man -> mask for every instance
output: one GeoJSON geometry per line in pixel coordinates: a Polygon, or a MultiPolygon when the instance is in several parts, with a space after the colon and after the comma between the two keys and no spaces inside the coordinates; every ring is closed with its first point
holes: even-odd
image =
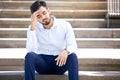
{"type": "Polygon", "coordinates": [[[61,75],[68,71],[69,76],[69,80],[78,80],[78,62],[77,57],[75,53],[77,49],[74,33],[70,24],[66,21],[56,19],[53,15],[52,17],[51,14],[50,9],[49,9],[44,1],[37,0],[32,4],[30,8],[31,10],[31,24],[27,32],[27,40],[26,47],[28,52],[25,57],[25,80],[35,80],[35,71],[39,73],[40,74],[56,74],[61,75]]]}

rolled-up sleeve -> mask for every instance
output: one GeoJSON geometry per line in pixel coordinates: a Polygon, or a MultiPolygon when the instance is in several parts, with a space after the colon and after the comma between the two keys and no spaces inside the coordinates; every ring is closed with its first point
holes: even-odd
{"type": "Polygon", "coordinates": [[[77,46],[74,33],[72,27],[70,23],[67,23],[66,28],[66,48],[69,53],[70,51],[70,55],[72,53],[76,53],[77,49],[77,46]]]}
{"type": "Polygon", "coordinates": [[[26,46],[27,52],[35,52],[36,53],[38,48],[37,43],[36,31],[31,31],[30,29],[30,25],[29,28],[27,31],[27,37],[26,46]]]}

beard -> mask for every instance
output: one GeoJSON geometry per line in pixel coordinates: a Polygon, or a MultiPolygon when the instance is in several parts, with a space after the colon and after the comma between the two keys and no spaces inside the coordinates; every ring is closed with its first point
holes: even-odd
{"type": "Polygon", "coordinates": [[[42,23],[44,25],[49,25],[51,21],[51,18],[47,19],[42,20],[46,22],[42,23]]]}

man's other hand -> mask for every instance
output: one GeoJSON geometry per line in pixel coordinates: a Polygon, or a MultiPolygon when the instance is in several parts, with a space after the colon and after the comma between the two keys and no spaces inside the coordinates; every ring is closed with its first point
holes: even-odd
{"type": "Polygon", "coordinates": [[[65,49],[58,55],[58,57],[54,60],[56,61],[56,65],[61,66],[65,65],[66,63],[66,62],[68,55],[69,52],[65,49]]]}

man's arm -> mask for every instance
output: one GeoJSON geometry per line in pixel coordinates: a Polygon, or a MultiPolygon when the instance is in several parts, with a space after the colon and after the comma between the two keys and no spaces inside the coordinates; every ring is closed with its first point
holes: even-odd
{"type": "Polygon", "coordinates": [[[35,11],[31,16],[31,25],[30,30],[32,31],[36,30],[36,25],[37,21],[38,11],[35,11]]]}
{"type": "Polygon", "coordinates": [[[77,49],[77,46],[75,37],[72,27],[70,23],[68,23],[67,26],[66,39],[66,50],[70,53],[68,54],[75,53],[76,53],[77,49]]]}
{"type": "Polygon", "coordinates": [[[37,20],[38,11],[34,12],[31,16],[31,25],[30,25],[28,30],[27,33],[27,38],[26,47],[28,52],[37,52],[38,47],[37,44],[36,32],[36,28],[37,20]]]}
{"type": "Polygon", "coordinates": [[[55,60],[56,60],[56,65],[61,66],[65,65],[66,63],[67,58],[69,54],[74,53],[76,53],[77,47],[77,46],[74,34],[72,27],[68,22],[66,25],[66,47],[58,56],[55,60]]]}
{"type": "Polygon", "coordinates": [[[32,31],[31,28],[31,26],[30,26],[27,32],[27,37],[26,46],[27,52],[37,52],[38,47],[37,44],[36,31],[32,31]]]}

